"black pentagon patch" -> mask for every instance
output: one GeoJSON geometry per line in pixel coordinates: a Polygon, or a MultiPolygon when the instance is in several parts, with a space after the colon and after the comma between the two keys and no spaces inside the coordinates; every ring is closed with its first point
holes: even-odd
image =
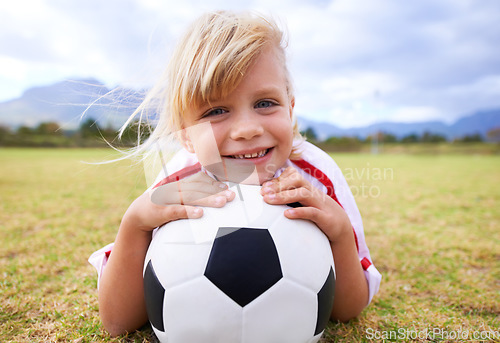
{"type": "Polygon", "coordinates": [[[317,297],[318,301],[318,309],[317,322],[315,331],[314,335],[317,335],[322,332],[325,328],[330,318],[334,299],[335,287],[335,280],[334,273],[331,267],[329,274],[324,284],[321,289],[318,293],[317,297]]]}
{"type": "Polygon", "coordinates": [[[205,271],[205,276],[223,292],[237,303],[243,307],[258,297],[283,277],[279,259],[275,244],[268,230],[247,228],[221,227],[214,242],[205,271]]]}
{"type": "Polygon", "coordinates": [[[154,270],[151,260],[150,260],[147,265],[146,269],[144,273],[144,291],[147,313],[149,320],[154,327],[160,331],[164,332],[163,313],[163,308],[164,296],[165,290],[158,279],[154,270]]]}

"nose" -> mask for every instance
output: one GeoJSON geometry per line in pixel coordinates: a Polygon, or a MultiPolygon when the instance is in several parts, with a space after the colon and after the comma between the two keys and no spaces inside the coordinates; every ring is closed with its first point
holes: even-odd
{"type": "Polygon", "coordinates": [[[233,114],[233,119],[231,127],[231,138],[234,140],[249,140],[256,137],[261,136],[264,132],[263,122],[264,118],[258,114],[254,113],[250,111],[246,111],[233,114]]]}

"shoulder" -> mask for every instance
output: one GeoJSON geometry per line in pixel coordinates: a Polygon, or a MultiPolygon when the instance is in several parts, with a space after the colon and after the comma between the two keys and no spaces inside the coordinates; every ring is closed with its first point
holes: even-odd
{"type": "Polygon", "coordinates": [[[302,174],[309,181],[317,188],[321,189],[336,201],[339,202],[336,195],[336,189],[338,186],[337,179],[342,179],[342,173],[330,155],[309,142],[303,141],[295,149],[300,152],[300,157],[290,161],[302,174]]]}
{"type": "Polygon", "coordinates": [[[195,154],[189,153],[186,149],[181,149],[176,153],[166,165],[162,162],[162,169],[159,175],[154,183],[152,188],[158,187],[164,184],[179,180],[189,176],[198,172],[201,170],[201,165],[198,160],[195,154]]]}
{"type": "Polygon", "coordinates": [[[323,174],[333,181],[341,172],[338,166],[330,155],[321,149],[311,143],[306,141],[303,141],[297,144],[297,149],[300,153],[300,158],[291,160],[291,162],[307,172],[312,176],[318,178],[323,174]]]}
{"type": "Polygon", "coordinates": [[[331,158],[327,153],[313,144],[309,142],[304,140],[305,141],[298,141],[294,142],[294,146],[300,153],[303,158],[331,158]]]}

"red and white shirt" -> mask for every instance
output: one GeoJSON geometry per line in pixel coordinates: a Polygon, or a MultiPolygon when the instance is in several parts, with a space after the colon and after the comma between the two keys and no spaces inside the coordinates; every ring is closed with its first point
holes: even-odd
{"type": "MultiPolygon", "coordinates": [[[[301,154],[300,159],[294,160],[287,160],[284,166],[277,171],[274,177],[278,177],[289,165],[297,169],[300,174],[314,186],[327,194],[339,204],[346,212],[352,224],[359,258],[369,285],[369,303],[378,291],[381,280],[381,275],[372,262],[369,251],[365,240],[362,219],[351,191],[340,169],[331,157],[325,152],[308,142],[299,142],[297,147],[301,154]]],[[[178,180],[201,171],[211,174],[200,165],[195,155],[182,149],[167,164],[165,169],[168,174],[167,176],[163,171],[154,183],[152,187],[178,180]]],[[[97,269],[99,281],[106,264],[114,243],[111,243],[90,255],[89,262],[97,269]]]]}

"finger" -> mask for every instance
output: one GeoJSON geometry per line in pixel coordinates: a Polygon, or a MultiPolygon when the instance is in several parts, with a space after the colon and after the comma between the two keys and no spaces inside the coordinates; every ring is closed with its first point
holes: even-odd
{"type": "Polygon", "coordinates": [[[277,179],[279,179],[281,177],[286,177],[296,172],[297,170],[293,167],[292,166],[288,166],[280,175],[277,179]]]}
{"type": "Polygon", "coordinates": [[[224,190],[227,186],[224,188],[219,185],[223,183],[210,184],[203,182],[195,182],[182,184],[178,182],[173,182],[157,187],[151,191],[151,201],[156,204],[162,206],[170,204],[178,204],[205,205],[200,200],[215,195],[220,195],[225,196],[228,201],[233,199],[232,191],[224,190]]]}
{"type": "Polygon", "coordinates": [[[285,210],[284,214],[286,218],[293,219],[303,219],[311,221],[315,223],[319,226],[320,226],[321,211],[319,209],[312,207],[300,207],[296,208],[290,209],[285,210]]]}
{"type": "Polygon", "coordinates": [[[209,184],[223,188],[228,188],[228,186],[224,183],[213,178],[202,172],[199,172],[180,181],[188,183],[191,182],[200,182],[209,184]]]}
{"type": "Polygon", "coordinates": [[[175,205],[169,205],[163,207],[162,214],[161,212],[162,217],[166,219],[165,223],[181,219],[193,219],[200,218],[203,214],[203,209],[198,207],[193,206],[175,205]]]}
{"type": "Polygon", "coordinates": [[[270,181],[264,183],[260,193],[264,194],[274,192],[280,192],[286,190],[303,187],[310,188],[310,183],[303,178],[297,171],[294,167],[288,167],[279,177],[270,181]]]}
{"type": "Polygon", "coordinates": [[[296,208],[285,210],[284,214],[286,218],[292,219],[298,219],[307,220],[313,222],[321,230],[325,233],[330,240],[327,234],[322,228],[328,227],[332,225],[325,216],[321,213],[322,211],[316,208],[312,207],[299,207],[301,208],[296,208]]]}
{"type": "Polygon", "coordinates": [[[157,205],[162,206],[173,204],[182,204],[183,202],[180,196],[178,187],[178,183],[174,182],[175,183],[169,183],[155,188],[150,191],[150,198],[153,203],[157,205]]]}
{"type": "Polygon", "coordinates": [[[188,204],[192,205],[212,207],[223,207],[227,202],[231,201],[235,198],[235,194],[232,190],[228,190],[217,193],[210,195],[205,193],[193,192],[182,192],[183,200],[184,204],[188,204]]]}
{"type": "Polygon", "coordinates": [[[214,180],[210,182],[202,181],[192,181],[186,180],[188,181],[182,181],[178,184],[178,188],[183,191],[197,191],[202,193],[211,194],[215,194],[227,189],[229,188],[226,184],[214,180]]]}
{"type": "Polygon", "coordinates": [[[347,232],[352,230],[352,225],[347,215],[344,211],[340,211],[334,215],[330,212],[326,213],[322,210],[312,207],[302,207],[300,208],[287,209],[284,213],[285,217],[292,219],[301,219],[308,220],[316,224],[328,238],[332,242],[336,242],[342,231],[347,232]]]}
{"type": "Polygon", "coordinates": [[[182,198],[184,204],[214,207],[223,207],[228,201],[232,201],[235,197],[235,193],[229,190],[226,184],[216,180],[204,173],[200,172],[180,181],[179,197],[182,198]]]}
{"type": "Polygon", "coordinates": [[[224,183],[213,179],[213,178],[202,172],[199,172],[195,174],[179,181],[181,183],[181,187],[184,188],[186,185],[187,189],[194,189],[192,188],[198,189],[201,187],[208,193],[213,194],[219,192],[228,188],[228,186],[224,183]]]}
{"type": "Polygon", "coordinates": [[[284,180],[291,177],[295,174],[297,174],[297,170],[295,168],[291,167],[287,167],[278,177],[267,182],[262,186],[264,186],[267,184],[275,185],[280,183],[284,180]]]}
{"type": "Polygon", "coordinates": [[[321,206],[322,193],[315,192],[305,187],[299,187],[301,188],[296,188],[274,193],[266,193],[263,197],[265,202],[276,205],[279,204],[300,203],[303,206],[310,206],[317,207],[321,206]]]}
{"type": "Polygon", "coordinates": [[[167,183],[157,187],[151,191],[158,192],[164,194],[183,191],[188,191],[195,190],[200,192],[204,192],[208,194],[214,194],[219,192],[228,188],[226,184],[213,179],[204,173],[200,172],[183,179],[176,181],[167,183]]]}

